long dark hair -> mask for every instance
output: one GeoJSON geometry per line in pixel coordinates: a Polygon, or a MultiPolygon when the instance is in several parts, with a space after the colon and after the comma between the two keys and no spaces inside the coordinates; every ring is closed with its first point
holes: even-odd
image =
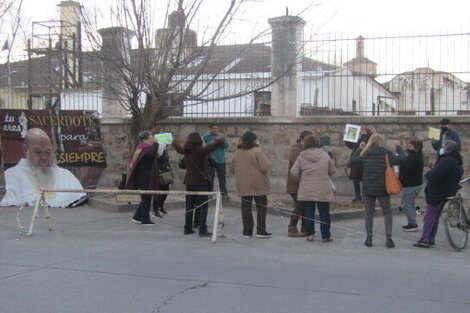
{"type": "Polygon", "coordinates": [[[203,145],[203,143],[200,134],[196,132],[194,132],[189,134],[183,147],[185,155],[190,153],[197,148],[203,145]]]}

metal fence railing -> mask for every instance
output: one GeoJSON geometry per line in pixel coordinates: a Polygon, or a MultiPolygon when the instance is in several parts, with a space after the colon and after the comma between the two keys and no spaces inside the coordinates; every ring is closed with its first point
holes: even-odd
{"type": "Polygon", "coordinates": [[[470,32],[456,32],[415,35],[379,36],[350,36],[329,34],[318,36],[305,42],[305,53],[315,59],[339,66],[337,70],[320,76],[316,73],[304,73],[302,96],[302,114],[317,114],[392,115],[426,115],[443,114],[447,115],[470,114],[469,98],[470,94],[470,32]]]}
{"type": "MultiPolygon", "coordinates": [[[[304,60],[301,74],[301,115],[433,115],[442,114],[449,115],[470,114],[470,33],[466,32],[414,35],[381,36],[355,35],[319,35],[304,42],[304,60]]],[[[202,93],[198,100],[186,100],[182,109],[176,115],[192,117],[234,117],[270,115],[271,86],[265,86],[271,80],[271,42],[263,42],[251,45],[231,45],[219,46],[213,51],[207,69],[193,88],[194,93],[202,93]]],[[[36,53],[29,57],[24,53],[9,57],[11,61],[0,64],[0,108],[39,109],[54,106],[64,109],[98,110],[101,114],[103,65],[96,52],[83,52],[80,57],[80,68],[75,71],[79,84],[66,81],[65,68],[57,55],[36,53]]],[[[191,80],[189,76],[181,81],[181,89],[191,80]]],[[[193,65],[198,66],[196,58],[193,65]]]]}

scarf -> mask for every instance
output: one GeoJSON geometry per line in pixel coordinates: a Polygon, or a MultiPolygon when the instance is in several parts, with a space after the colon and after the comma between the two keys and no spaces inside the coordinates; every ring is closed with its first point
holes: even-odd
{"type": "Polygon", "coordinates": [[[141,142],[136,149],[132,157],[131,156],[130,165],[131,169],[135,164],[135,163],[138,159],[138,158],[142,151],[147,149],[151,147],[151,145],[147,143],[143,142],[141,142]]]}

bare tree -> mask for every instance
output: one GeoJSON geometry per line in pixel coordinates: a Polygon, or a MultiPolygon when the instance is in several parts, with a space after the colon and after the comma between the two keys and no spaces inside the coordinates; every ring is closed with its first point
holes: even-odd
{"type": "MultiPolygon", "coordinates": [[[[248,84],[235,91],[220,92],[215,83],[217,78],[223,74],[224,68],[212,68],[213,55],[216,48],[227,33],[228,27],[235,21],[242,5],[253,0],[235,0],[225,1],[226,6],[218,21],[211,21],[212,28],[203,29],[203,35],[198,45],[195,32],[191,28],[199,22],[204,12],[202,8],[206,0],[188,0],[166,1],[165,28],[156,30],[155,9],[151,0],[116,0],[111,12],[116,25],[122,26],[133,31],[133,48],[130,58],[123,57],[118,60],[115,67],[118,71],[117,83],[113,91],[118,97],[123,108],[132,114],[132,138],[142,129],[155,129],[159,121],[168,117],[174,109],[180,109],[185,105],[240,97],[265,88],[274,82],[272,78],[257,84],[248,84]]],[[[90,14],[85,14],[84,21],[85,34],[96,50],[100,50],[100,40],[95,31],[93,19],[90,14]]],[[[256,40],[267,34],[268,29],[250,37],[238,53],[242,54],[253,45],[256,40]]],[[[293,66],[299,60],[295,59],[291,61],[293,66]]]]}

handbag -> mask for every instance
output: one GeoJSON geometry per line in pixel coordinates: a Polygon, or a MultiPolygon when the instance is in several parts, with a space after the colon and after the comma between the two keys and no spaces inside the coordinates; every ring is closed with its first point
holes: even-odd
{"type": "Polygon", "coordinates": [[[161,172],[159,175],[159,179],[160,185],[169,185],[173,183],[174,182],[174,178],[172,173],[170,172],[172,171],[169,171],[165,172],[161,172]]]}
{"type": "Polygon", "coordinates": [[[391,167],[389,159],[388,154],[385,154],[385,161],[386,165],[385,176],[385,182],[386,192],[388,195],[392,195],[400,193],[402,189],[402,186],[393,168],[394,167],[391,167]]]}

